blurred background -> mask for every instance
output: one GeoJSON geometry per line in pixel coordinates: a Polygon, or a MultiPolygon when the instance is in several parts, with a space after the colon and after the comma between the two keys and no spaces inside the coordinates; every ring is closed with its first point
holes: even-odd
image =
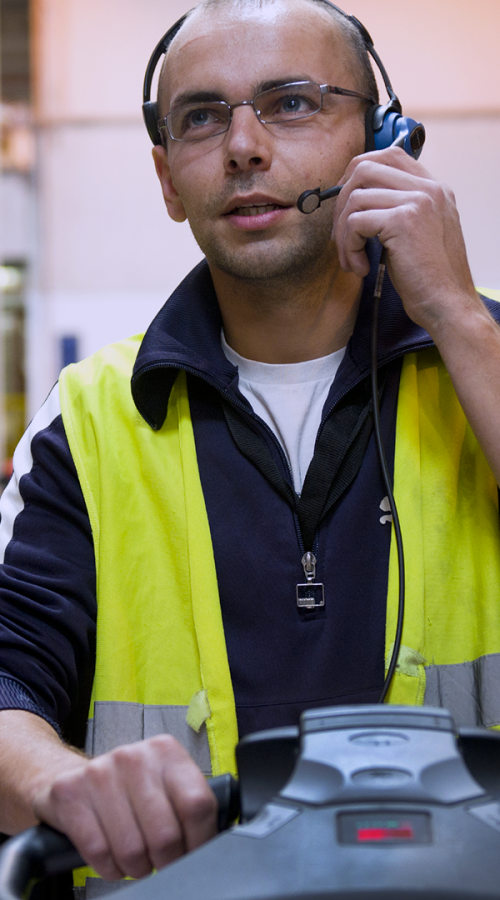
{"type": "MultiPolygon", "coordinates": [[[[193,3],[183,0],[0,0],[1,149],[0,180],[0,476],[8,476],[14,444],[56,379],[62,365],[86,356],[103,344],[143,330],[200,255],[187,224],[177,225],[167,217],[151,160],[150,144],[141,120],[142,80],[151,51],[165,31],[193,3]]],[[[422,163],[452,187],[457,197],[475,282],[478,286],[500,288],[500,103],[500,0],[419,0],[351,0],[346,11],[358,16],[370,31],[406,112],[424,122],[428,136],[422,163]]]]}

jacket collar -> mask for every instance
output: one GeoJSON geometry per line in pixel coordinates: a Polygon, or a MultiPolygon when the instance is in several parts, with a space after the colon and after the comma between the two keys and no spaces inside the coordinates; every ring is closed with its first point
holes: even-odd
{"type": "MultiPolygon", "coordinates": [[[[183,369],[204,379],[229,397],[237,391],[238,371],[223,354],[220,339],[222,321],[214,288],[207,263],[203,260],[181,283],[151,323],[144,337],[135,362],[131,384],[133,398],[138,410],[147,423],[155,430],[161,429],[166,416],[170,391],[179,370],[183,369]]],[[[380,366],[406,353],[433,345],[428,333],[410,320],[397,293],[386,274],[380,303],[378,353],[380,366]]],[[[365,280],[356,324],[336,380],[343,394],[370,371],[370,345],[372,300],[381,248],[377,240],[368,242],[367,249],[371,265],[370,273],[365,280]]],[[[499,304],[489,301],[497,310],[496,318],[500,316],[499,304]]]]}

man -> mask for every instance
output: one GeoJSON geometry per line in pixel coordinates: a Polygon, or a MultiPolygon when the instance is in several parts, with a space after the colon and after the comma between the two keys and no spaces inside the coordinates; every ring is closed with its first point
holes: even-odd
{"type": "MultiPolygon", "coordinates": [[[[176,222],[187,218],[208,261],[186,280],[154,322],[143,343],[124,342],[64,373],[19,450],[17,479],[4,499],[3,633],[0,828],[11,834],[41,818],[67,833],[103,878],[139,877],[208,839],[215,831],[215,804],[201,771],[172,734],[179,734],[203,767],[209,747],[214,771],[230,767],[238,717],[240,733],[296,720],[302,708],[338,702],[376,702],[383,684],[385,646],[394,636],[394,570],[390,525],[372,430],[368,384],[370,308],[380,241],[387,249],[390,279],[383,296],[379,347],[382,427],[407,530],[409,608],[392,701],[423,702],[426,678],[441,701],[444,674],[499,660],[500,636],[494,608],[500,576],[496,482],[500,475],[500,426],[496,403],[500,385],[500,333],[471,280],[453,196],[398,148],[365,155],[365,115],[370,88],[347,23],[313,0],[274,0],[264,3],[209,1],[190,15],[169,48],[160,86],[160,115],[172,131],[153,153],[168,212],[176,222]],[[352,94],[328,95],[318,113],[289,123],[262,123],[249,101],[258,93],[301,81],[338,86],[352,94]],[[75,742],[88,706],[93,669],[96,580],[99,600],[91,750],[101,754],[91,761],[62,742],[56,729],[75,742]],[[300,215],[295,202],[304,188],[341,183],[342,193],[311,216],[300,215]],[[185,135],[214,121],[205,101],[234,104],[229,128],[192,141],[185,135]],[[325,604],[303,609],[296,600],[307,583],[324,584],[325,604]]],[[[498,711],[485,692],[483,722],[496,725],[498,711]]],[[[293,90],[286,103],[308,102],[293,90]]],[[[477,706],[478,698],[465,688],[460,693],[477,706]]]]}

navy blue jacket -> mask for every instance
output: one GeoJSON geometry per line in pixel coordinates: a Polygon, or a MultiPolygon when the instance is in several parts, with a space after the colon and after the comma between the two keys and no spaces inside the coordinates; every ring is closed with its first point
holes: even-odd
{"type": "MultiPolygon", "coordinates": [[[[379,247],[371,244],[372,274],[366,279],[355,329],[325,405],[315,452],[317,469],[324,470],[325,435],[339,435],[353,409],[364,413],[363,424],[346,439],[341,464],[311,540],[317,559],[316,579],[325,585],[325,608],[309,611],[296,607],[296,584],[305,581],[301,560],[305,545],[293,501],[291,476],[280,444],[238,391],[238,373],[220,349],[221,318],[207,265],[203,263],[188,275],[153,321],[139,351],[132,380],[132,392],[139,411],[153,428],[160,428],[165,418],[170,388],[179,368],[186,369],[200,473],[212,536],[230,668],[233,680],[240,733],[296,722],[303,708],[340,703],[376,702],[383,683],[386,597],[391,528],[382,505],[385,495],[369,413],[371,299],[379,247]],[[259,446],[285,486],[281,491],[248,447],[259,446]],[[246,443],[237,440],[228,426],[227,411],[245,424],[246,443]]],[[[10,528],[0,578],[0,708],[20,708],[40,714],[73,743],[82,744],[93,676],[96,610],[94,558],[90,523],[58,409],[50,421],[35,419],[23,451],[29,460],[2,498],[10,528]]],[[[379,375],[382,386],[381,414],[385,451],[392,472],[398,387],[402,355],[432,345],[429,335],[407,318],[397,294],[386,277],[379,321],[379,375]]]]}

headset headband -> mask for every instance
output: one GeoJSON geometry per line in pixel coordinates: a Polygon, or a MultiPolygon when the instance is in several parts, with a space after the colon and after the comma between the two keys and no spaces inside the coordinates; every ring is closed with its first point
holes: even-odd
{"type": "Polygon", "coordinates": [[[167,32],[162,38],[155,48],[148,63],[144,79],[143,94],[143,103],[150,102],[152,82],[157,65],[162,55],[165,55],[171,42],[178,32],[193,9],[183,15],[167,32]]]}

